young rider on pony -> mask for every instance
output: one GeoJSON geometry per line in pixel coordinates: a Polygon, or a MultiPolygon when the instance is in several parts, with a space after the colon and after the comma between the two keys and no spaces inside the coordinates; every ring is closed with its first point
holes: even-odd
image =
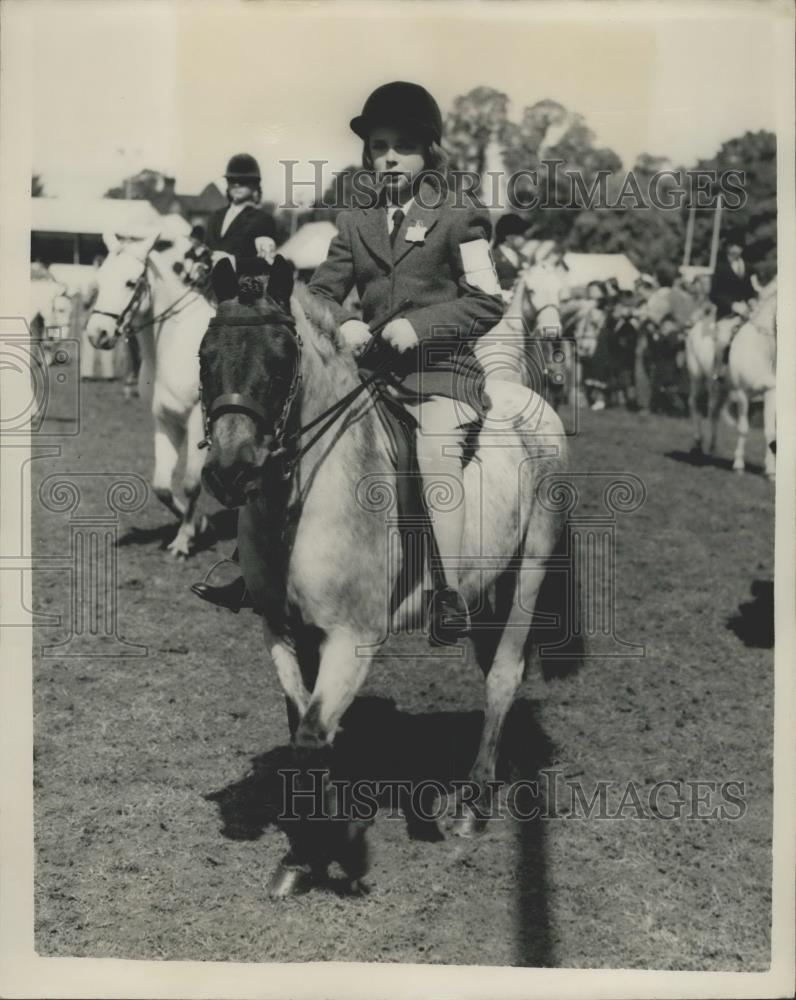
{"type": "MultiPolygon", "coordinates": [[[[467,426],[489,407],[483,391],[484,374],[471,349],[472,338],[494,326],[502,318],[503,302],[488,247],[492,228],[486,211],[455,203],[445,181],[441,113],[435,100],[423,87],[398,81],[376,89],[349,126],[364,142],[363,165],[376,176],[373,205],[342,212],[325,262],[315,271],[308,288],[326,304],[339,324],[340,335],[365,368],[386,365],[390,392],[418,422],[417,459],[428,497],[432,483],[452,489],[453,502],[432,512],[442,578],[432,597],[430,632],[435,642],[454,642],[470,630],[469,611],[459,591],[458,562],[464,525],[462,458],[467,426]],[[406,314],[387,323],[372,351],[370,328],[407,300],[406,314]],[[362,321],[353,317],[342,305],[355,285],[362,305],[362,321]]],[[[204,588],[218,591],[221,604],[226,588],[204,588]]]]}

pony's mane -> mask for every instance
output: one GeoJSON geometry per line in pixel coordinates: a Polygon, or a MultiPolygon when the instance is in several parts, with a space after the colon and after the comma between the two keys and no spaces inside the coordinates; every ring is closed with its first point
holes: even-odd
{"type": "Polygon", "coordinates": [[[300,309],[303,316],[315,332],[319,335],[316,339],[319,350],[322,356],[328,360],[340,353],[340,344],[337,323],[331,311],[318,296],[312,295],[303,283],[297,283],[293,290],[293,298],[300,309]]]}

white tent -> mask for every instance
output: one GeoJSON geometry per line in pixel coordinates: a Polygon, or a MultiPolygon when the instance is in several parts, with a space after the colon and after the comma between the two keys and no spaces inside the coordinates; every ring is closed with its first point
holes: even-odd
{"type": "Polygon", "coordinates": [[[609,278],[615,278],[622,290],[632,290],[636,280],[640,275],[640,271],[636,268],[625,254],[590,254],[569,252],[564,255],[565,263],[569,270],[568,285],[573,286],[582,286],[593,280],[605,281],[609,278]]]}
{"type": "Polygon", "coordinates": [[[329,221],[307,222],[280,247],[278,252],[293,263],[298,270],[312,270],[319,266],[326,258],[331,241],[337,233],[337,228],[329,221]]]}

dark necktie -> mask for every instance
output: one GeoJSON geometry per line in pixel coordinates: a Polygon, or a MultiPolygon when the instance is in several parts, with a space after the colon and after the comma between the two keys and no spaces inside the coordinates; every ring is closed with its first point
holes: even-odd
{"type": "Polygon", "coordinates": [[[397,208],[393,215],[392,228],[390,235],[390,243],[391,247],[394,247],[397,237],[398,232],[405,217],[405,213],[401,208],[397,208]]]}

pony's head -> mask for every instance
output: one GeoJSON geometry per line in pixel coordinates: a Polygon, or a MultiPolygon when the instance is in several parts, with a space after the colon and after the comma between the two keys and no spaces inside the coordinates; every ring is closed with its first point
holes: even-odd
{"type": "Polygon", "coordinates": [[[186,230],[188,224],[182,219],[166,216],[158,231],[132,235],[105,234],[103,238],[108,252],[96,275],[97,296],[86,326],[89,339],[93,346],[105,349],[113,348],[120,335],[126,331],[133,316],[145,312],[151,305],[149,279],[150,274],[179,282],[173,270],[175,262],[181,261],[190,246],[186,230]]]}
{"type": "Polygon", "coordinates": [[[269,457],[280,450],[300,384],[300,343],[289,306],[293,287],[293,268],[278,255],[267,280],[258,277],[238,278],[228,260],[221,260],[212,271],[212,283],[219,305],[203,339],[199,356],[202,406],[205,414],[206,438],[210,450],[202,475],[207,490],[227,507],[242,506],[257,493],[269,457]]]}
{"type": "Polygon", "coordinates": [[[90,342],[95,348],[112,349],[135,312],[144,308],[148,304],[147,271],[149,257],[158,242],[158,234],[154,233],[149,237],[141,239],[121,239],[114,234],[106,234],[103,238],[109,252],[97,272],[96,279],[97,295],[86,325],[86,329],[90,342]]]}
{"type": "Polygon", "coordinates": [[[522,278],[524,291],[523,304],[523,318],[531,329],[560,326],[561,321],[559,306],[563,292],[567,286],[568,273],[566,267],[558,257],[548,257],[540,262],[532,264],[525,272],[522,278]]]}

